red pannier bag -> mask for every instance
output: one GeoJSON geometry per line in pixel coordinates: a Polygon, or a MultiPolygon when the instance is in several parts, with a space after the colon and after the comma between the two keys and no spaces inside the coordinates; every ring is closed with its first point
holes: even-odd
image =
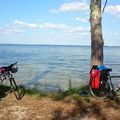
{"type": "Polygon", "coordinates": [[[4,67],[0,67],[0,74],[4,74],[6,71],[6,70],[4,67]]]}
{"type": "Polygon", "coordinates": [[[91,69],[90,76],[90,80],[91,84],[90,84],[92,88],[97,89],[99,89],[100,85],[100,70],[98,69],[91,69]]]}

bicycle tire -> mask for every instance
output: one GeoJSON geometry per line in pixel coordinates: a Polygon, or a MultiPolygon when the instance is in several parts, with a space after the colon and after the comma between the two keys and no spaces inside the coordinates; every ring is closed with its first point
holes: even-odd
{"type": "Polygon", "coordinates": [[[115,91],[117,96],[120,96],[120,88],[117,88],[115,91]]]}
{"type": "Polygon", "coordinates": [[[10,82],[11,86],[15,96],[18,100],[21,100],[23,97],[25,93],[25,90],[22,88],[21,88],[18,86],[17,85],[13,77],[12,79],[11,77],[10,82]]]}
{"type": "Polygon", "coordinates": [[[99,89],[95,89],[91,87],[91,84],[89,87],[90,94],[95,98],[100,99],[105,99],[109,96],[110,86],[108,83],[109,82],[104,82],[102,85],[101,84],[99,89]]]}

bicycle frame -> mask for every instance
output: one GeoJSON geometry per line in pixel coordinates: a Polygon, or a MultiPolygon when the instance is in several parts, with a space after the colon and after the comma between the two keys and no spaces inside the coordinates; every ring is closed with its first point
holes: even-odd
{"type": "Polygon", "coordinates": [[[110,78],[110,84],[112,88],[110,89],[113,90],[117,93],[118,91],[119,93],[120,87],[117,87],[116,91],[114,87],[113,88],[112,78],[120,78],[120,76],[110,76],[109,80],[110,78]]]}
{"type": "Polygon", "coordinates": [[[1,67],[0,70],[1,70],[0,73],[0,84],[1,86],[4,81],[5,80],[9,80],[12,90],[14,93],[15,97],[19,100],[24,96],[25,93],[26,92],[21,89],[18,89],[18,87],[14,79],[13,74],[14,72],[15,74],[18,70],[18,67],[13,66],[17,64],[17,63],[18,62],[14,63],[10,65],[7,67],[1,67]]]}
{"type": "MultiPolygon", "coordinates": [[[[114,99],[116,98],[118,94],[117,95],[118,91],[119,93],[120,87],[116,89],[114,87],[112,82],[112,78],[120,78],[120,76],[111,76],[110,73],[112,70],[113,69],[108,68],[105,66],[93,66],[91,70],[95,70],[93,69],[97,70],[96,69],[100,71],[100,74],[97,74],[94,78],[93,74],[93,73],[90,72],[91,78],[90,76],[90,80],[95,80],[93,79],[98,80],[100,80],[100,87],[98,88],[94,88],[94,85],[93,87],[90,81],[90,92],[93,97],[100,99],[104,99],[108,97],[112,97],[110,98],[114,99]],[[100,79],[95,79],[95,77],[98,75],[100,75],[100,79]]],[[[96,71],[95,72],[96,74],[96,71]]]]}
{"type": "Polygon", "coordinates": [[[4,80],[9,80],[10,74],[11,73],[3,73],[5,74],[1,74],[0,77],[0,84],[1,86],[4,80]]]}
{"type": "Polygon", "coordinates": [[[110,76],[110,75],[109,73],[108,78],[110,88],[108,96],[112,99],[116,99],[116,98],[118,95],[118,93],[120,89],[120,87],[115,90],[115,89],[112,82],[112,78],[120,78],[120,76],[110,76]]]}

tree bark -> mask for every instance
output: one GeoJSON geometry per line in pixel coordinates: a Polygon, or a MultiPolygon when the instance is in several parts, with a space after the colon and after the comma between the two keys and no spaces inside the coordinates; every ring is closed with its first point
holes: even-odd
{"type": "Polygon", "coordinates": [[[91,9],[90,17],[91,33],[91,66],[95,65],[99,65],[103,64],[103,45],[104,45],[102,33],[102,25],[101,20],[102,22],[101,11],[101,0],[91,0],[90,10],[91,9]]]}

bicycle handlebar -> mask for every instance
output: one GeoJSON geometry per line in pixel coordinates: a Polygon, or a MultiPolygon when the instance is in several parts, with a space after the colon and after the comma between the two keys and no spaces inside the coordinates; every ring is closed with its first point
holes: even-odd
{"type": "Polygon", "coordinates": [[[17,62],[14,63],[8,66],[8,69],[12,69],[13,66],[17,64],[17,62]]]}
{"type": "Polygon", "coordinates": [[[18,71],[18,67],[14,67],[15,64],[16,66],[17,62],[14,63],[8,66],[2,67],[0,69],[0,73],[3,73],[1,74],[11,71],[13,73],[17,72],[18,71]]]}

